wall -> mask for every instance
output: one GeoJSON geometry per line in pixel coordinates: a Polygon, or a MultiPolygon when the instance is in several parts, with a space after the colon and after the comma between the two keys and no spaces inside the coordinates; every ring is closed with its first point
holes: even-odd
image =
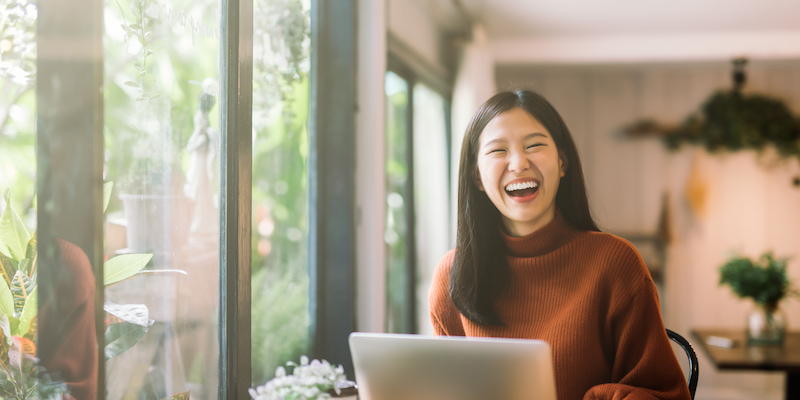
{"type": "Polygon", "coordinates": [[[442,65],[442,55],[446,53],[442,47],[442,36],[438,26],[432,15],[432,11],[425,2],[404,0],[383,0],[387,2],[388,14],[388,33],[401,41],[410,48],[428,64],[439,67],[442,65]]]}
{"type": "MultiPolygon", "coordinates": [[[[714,90],[730,88],[730,68],[727,62],[686,64],[591,66],[497,66],[496,82],[499,89],[522,86],[530,87],[546,96],[561,113],[574,136],[580,150],[594,214],[604,231],[653,233],[657,230],[664,192],[668,195],[672,240],[666,252],[665,283],[661,296],[666,325],[687,337],[694,327],[715,327],[742,328],[750,304],[735,297],[728,288],[718,286],[718,268],[732,252],[738,251],[752,257],[770,248],[779,256],[793,256],[788,267],[793,281],[800,286],[800,190],[792,185],[792,179],[800,174],[799,160],[782,161],[769,152],[760,155],[753,152],[710,154],[701,149],[685,147],[677,152],[670,152],[656,139],[629,139],[621,131],[622,127],[641,118],[650,117],[662,122],[676,124],[695,111],[714,90]],[[705,201],[689,202],[687,188],[691,182],[705,191],[705,201]]],[[[720,373],[716,371],[700,351],[701,373],[698,399],[781,398],[782,374],[720,373]]],[[[749,64],[746,90],[768,94],[783,99],[796,115],[800,115],[800,61],[759,61],[749,64]]],[[[800,329],[800,301],[790,300],[783,303],[790,329],[800,329]]]]}

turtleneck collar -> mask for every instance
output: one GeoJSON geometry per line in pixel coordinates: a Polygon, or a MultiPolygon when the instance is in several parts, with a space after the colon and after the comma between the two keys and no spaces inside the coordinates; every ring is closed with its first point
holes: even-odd
{"type": "Polygon", "coordinates": [[[523,237],[514,237],[510,236],[501,228],[501,236],[505,244],[509,255],[515,257],[532,257],[546,254],[560,247],[576,236],[578,232],[566,222],[558,209],[554,219],[542,228],[530,234],[523,237]]]}

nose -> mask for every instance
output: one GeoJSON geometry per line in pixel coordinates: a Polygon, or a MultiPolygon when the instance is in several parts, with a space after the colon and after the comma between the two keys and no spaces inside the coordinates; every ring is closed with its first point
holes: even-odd
{"type": "Polygon", "coordinates": [[[525,151],[513,150],[509,152],[509,157],[508,170],[511,172],[519,173],[530,169],[530,162],[526,156],[525,151]]]}

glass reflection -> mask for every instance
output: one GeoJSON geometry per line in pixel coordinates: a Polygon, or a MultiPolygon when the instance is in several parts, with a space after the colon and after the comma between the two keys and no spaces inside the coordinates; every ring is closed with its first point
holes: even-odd
{"type": "Polygon", "coordinates": [[[307,162],[309,151],[309,139],[307,125],[309,110],[310,27],[309,2],[304,0],[254,0],[253,143],[252,201],[253,211],[251,341],[252,367],[252,385],[261,385],[274,376],[275,368],[310,352],[310,329],[308,261],[308,191],[307,162]]]}
{"type": "Polygon", "coordinates": [[[180,398],[207,399],[217,398],[219,265],[218,156],[218,107],[220,1],[158,0],[114,0],[105,4],[104,61],[106,75],[104,95],[105,125],[105,180],[114,182],[107,213],[105,258],[126,256],[120,269],[131,274],[129,278],[105,287],[107,399],[137,398],[142,399],[180,398]]]}
{"type": "Polygon", "coordinates": [[[417,276],[415,284],[416,288],[417,323],[418,333],[433,334],[428,307],[428,292],[435,267],[442,255],[452,248],[450,241],[449,206],[450,192],[446,111],[446,102],[441,95],[423,84],[418,83],[413,86],[413,120],[414,194],[415,230],[417,276]]]}
{"type": "Polygon", "coordinates": [[[408,290],[409,284],[408,275],[409,261],[407,236],[409,227],[407,226],[408,214],[407,194],[409,193],[408,183],[409,167],[408,163],[409,153],[408,144],[410,132],[408,111],[409,103],[409,86],[405,80],[392,72],[388,72],[385,77],[386,109],[386,134],[385,148],[386,164],[385,168],[386,178],[386,215],[384,239],[386,246],[386,291],[387,295],[386,324],[386,332],[411,333],[413,329],[408,322],[411,311],[408,306],[410,300],[408,290]]]}

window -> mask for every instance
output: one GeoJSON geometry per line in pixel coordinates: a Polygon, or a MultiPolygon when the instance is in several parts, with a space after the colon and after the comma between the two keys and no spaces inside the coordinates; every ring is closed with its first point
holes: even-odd
{"type": "Polygon", "coordinates": [[[218,391],[218,323],[220,259],[219,200],[219,162],[220,120],[219,116],[220,0],[185,1],[115,0],[105,2],[103,42],[104,88],[103,92],[104,180],[113,183],[107,215],[105,243],[106,275],[116,259],[123,263],[146,263],[143,269],[129,279],[106,287],[104,308],[108,314],[105,331],[106,387],[108,398],[162,398],[185,393],[196,399],[215,399],[218,391]]]}
{"type": "Polygon", "coordinates": [[[252,195],[253,199],[252,304],[252,383],[260,385],[274,376],[275,368],[290,360],[298,362],[300,355],[310,354],[311,339],[310,334],[308,231],[308,176],[309,138],[307,124],[309,113],[310,21],[309,4],[298,0],[255,0],[254,11],[253,164],[252,195]]]}
{"type": "MultiPolygon", "coordinates": [[[[34,116],[37,139],[36,209],[33,213],[33,163],[2,177],[22,188],[11,202],[37,223],[38,257],[33,282],[39,295],[28,309],[38,311],[38,330],[26,310],[14,311],[31,339],[55,390],[66,390],[80,398],[160,398],[191,394],[191,398],[245,398],[252,383],[263,383],[273,367],[304,353],[347,364],[346,334],[353,330],[354,288],[337,280],[353,277],[353,230],[352,171],[341,159],[352,159],[354,62],[353,41],[354,1],[340,1],[333,7],[321,1],[279,0],[248,1],[116,0],[107,2],[40,0],[33,9],[20,0],[22,15],[39,21],[19,32],[39,49],[37,69],[5,69],[12,58],[4,35],[0,40],[5,95],[21,83],[7,80],[7,71],[37,78],[35,90],[0,104],[13,111],[0,136],[2,152],[16,139],[31,153],[14,155],[32,160],[34,116]],[[339,69],[314,70],[314,64],[335,61],[339,69]],[[310,35],[316,35],[315,46],[322,50],[310,54],[310,35]]],[[[32,278],[34,264],[13,264],[32,278]]],[[[0,286],[0,302],[5,314],[7,297],[0,286]]]]}
{"type": "Polygon", "coordinates": [[[416,333],[432,333],[427,305],[427,295],[433,271],[439,260],[450,247],[449,208],[448,105],[441,94],[423,83],[414,81],[415,75],[400,64],[385,74],[386,110],[386,216],[384,240],[386,244],[386,331],[391,332],[416,333]],[[402,74],[394,71],[407,71],[402,74]]]}

